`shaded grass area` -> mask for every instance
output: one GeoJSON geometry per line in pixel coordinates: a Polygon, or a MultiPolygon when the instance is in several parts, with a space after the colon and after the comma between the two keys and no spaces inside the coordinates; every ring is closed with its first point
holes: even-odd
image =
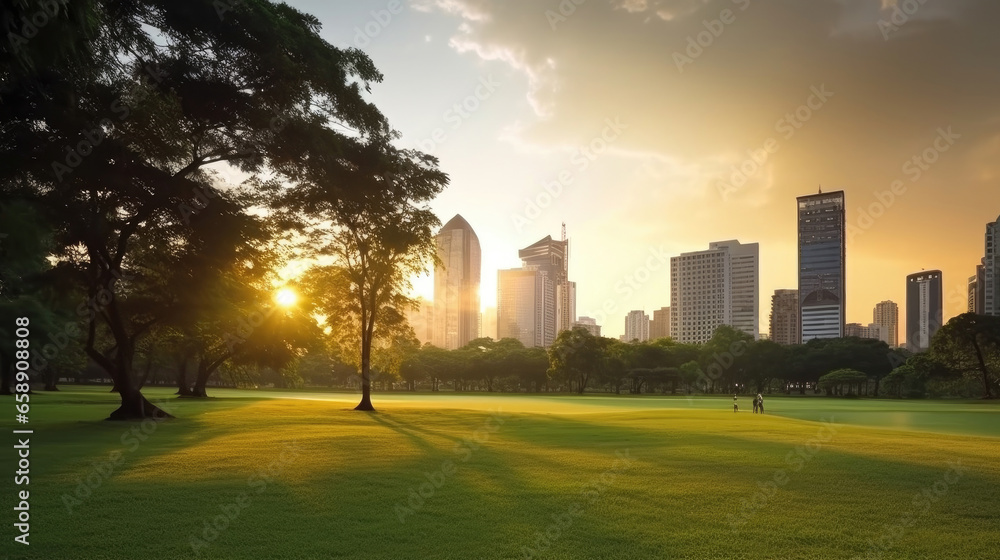
{"type": "MultiPolygon", "coordinates": [[[[731,412],[731,398],[707,399],[421,395],[384,396],[376,416],[348,411],[355,395],[325,395],[305,400],[266,398],[255,392],[219,391],[217,400],[172,400],[166,390],[149,392],[153,402],[165,401],[178,420],[143,425],[103,422],[116,396],[90,389],[37,396],[32,407],[32,546],[23,550],[4,545],[14,558],[64,559],[177,558],[520,558],[532,551],[544,558],[851,558],[878,553],[880,558],[990,558],[996,554],[1000,516],[1000,440],[982,434],[997,423],[997,407],[966,403],[768,399],[773,408],[791,417],[731,412]],[[949,430],[963,430],[965,435],[922,432],[920,426],[936,427],[942,417],[949,430]],[[85,497],[76,493],[89,477],[100,484],[85,497]],[[117,452],[121,458],[110,474],[99,466],[117,452]],[[228,513],[221,532],[204,528],[228,513]],[[848,425],[842,417],[862,419],[867,426],[848,425]],[[906,413],[905,426],[886,417],[906,413]],[[914,501],[927,489],[935,501],[914,501]],[[895,529],[909,512],[913,523],[895,529]],[[960,460],[960,477],[947,473],[960,460]],[[785,483],[769,487],[780,471],[785,483]]],[[[6,472],[14,471],[11,452],[1,458],[6,472]]],[[[8,476],[3,495],[13,496],[14,488],[8,476]]]]}

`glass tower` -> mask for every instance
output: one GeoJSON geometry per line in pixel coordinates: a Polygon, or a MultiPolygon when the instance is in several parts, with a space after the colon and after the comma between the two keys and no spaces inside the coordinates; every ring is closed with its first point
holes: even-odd
{"type": "Polygon", "coordinates": [[[846,258],[845,197],[843,191],[798,197],[798,290],[801,336],[802,343],[818,338],[841,338],[844,333],[846,294],[845,262],[846,258]]]}
{"type": "Polygon", "coordinates": [[[450,350],[460,348],[479,336],[481,262],[481,249],[478,237],[465,219],[457,215],[440,230],[436,237],[437,253],[440,263],[435,270],[434,285],[434,325],[432,343],[436,346],[450,350]]]}

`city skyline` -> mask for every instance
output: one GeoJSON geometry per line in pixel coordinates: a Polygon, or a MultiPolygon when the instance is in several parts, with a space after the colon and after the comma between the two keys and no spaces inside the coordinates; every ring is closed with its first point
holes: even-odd
{"type": "Polygon", "coordinates": [[[788,213],[788,200],[822,186],[847,193],[848,254],[846,322],[867,322],[872,306],[881,300],[905,301],[905,276],[929,265],[945,274],[945,316],[952,317],[965,309],[966,280],[982,257],[983,226],[1000,215],[1000,142],[990,126],[996,117],[989,103],[1000,86],[982,81],[978,66],[993,64],[988,46],[999,42],[989,25],[1000,8],[987,3],[926,5],[899,33],[886,38],[876,23],[891,14],[891,2],[856,0],[825,3],[823,9],[752,4],[718,42],[690,64],[678,69],[672,57],[718,13],[704,3],[613,2],[580,6],[566,22],[549,23],[544,9],[530,3],[427,0],[405,5],[384,27],[370,13],[385,9],[385,2],[371,1],[336,7],[313,1],[301,4],[324,21],[323,35],[336,45],[362,46],[387,77],[370,94],[401,131],[400,145],[427,148],[451,174],[451,187],[431,205],[442,220],[461,212],[479,231],[484,253],[483,307],[495,305],[495,270],[519,266],[515,251],[569,223],[575,255],[570,273],[578,282],[577,314],[596,317],[609,301],[615,310],[602,320],[610,337],[624,333],[621,318],[631,309],[653,310],[669,304],[666,271],[653,271],[650,281],[629,285],[652,251],[672,255],[695,250],[713,239],[750,239],[761,243],[761,295],[795,287],[795,216],[788,213]],[[739,188],[732,182],[733,168],[761,168],[739,188]],[[631,83],[650,80],[637,95],[604,84],[631,83]],[[742,34],[766,37],[766,41],[732,50],[742,34]],[[768,80],[754,79],[764,67],[784,69],[768,80]],[[801,31],[793,43],[782,30],[790,21],[801,31]],[[587,40],[597,28],[608,38],[600,47],[587,40]],[[728,77],[744,86],[730,89],[715,86],[728,77]],[[926,75],[949,75],[949,80],[927,84],[926,75]],[[812,118],[799,122],[794,115],[800,107],[812,118]],[[777,152],[760,151],[773,138],[777,152]],[[949,26],[964,30],[957,41],[949,26]],[[888,280],[866,284],[866,276],[888,280]],[[369,23],[379,34],[363,32],[369,23]],[[958,57],[969,64],[950,65],[958,57]]]}
{"type": "MultiPolygon", "coordinates": [[[[996,249],[990,250],[995,234],[999,220],[986,224],[987,233],[984,248],[987,257],[980,257],[980,264],[972,265],[970,269],[978,273],[967,281],[956,287],[949,293],[943,293],[942,300],[944,323],[954,316],[969,311],[968,307],[973,297],[970,291],[973,285],[973,279],[982,274],[985,284],[985,278],[988,274],[985,270],[986,259],[989,258],[991,263],[996,262],[996,249]],[[953,307],[954,311],[949,315],[948,307],[953,307]]],[[[757,328],[760,334],[766,334],[770,326],[772,308],[768,306],[758,306],[758,323],[757,328]]],[[[625,334],[623,329],[620,335],[614,335],[616,321],[613,316],[609,315],[604,318],[604,323],[598,323],[604,330],[605,336],[614,337],[619,337],[625,334]]],[[[567,262],[571,240],[568,239],[564,242],[554,240],[550,235],[526,249],[522,249],[517,252],[521,254],[540,244],[556,244],[565,243],[563,250],[567,256],[567,262]]],[[[576,307],[577,281],[566,283],[570,295],[571,309],[570,316],[579,317],[576,307]]],[[[890,336],[885,333],[881,338],[894,347],[907,345],[906,332],[901,335],[890,336]]],[[[845,327],[849,323],[866,325],[872,322],[863,315],[860,318],[847,314],[843,323],[845,327]]],[[[479,321],[481,325],[485,314],[490,311],[496,313],[496,304],[489,304],[484,301],[481,305],[481,309],[479,321]]],[[[896,325],[907,325],[906,319],[905,304],[902,311],[897,311],[895,321],[896,325]]],[[[878,325],[877,309],[880,304],[893,303],[892,298],[873,304],[875,311],[874,324],[878,325]]],[[[556,311],[557,331],[562,329],[563,313],[556,311]]],[[[562,300],[562,296],[558,294],[558,286],[554,282],[553,287],[557,289],[556,303],[557,307],[562,300]]],[[[901,301],[907,301],[907,290],[905,286],[901,291],[903,295],[901,301]]],[[[421,300],[426,297],[416,289],[413,294],[421,300]]],[[[976,289],[980,293],[985,293],[985,287],[976,285],[976,289]]],[[[774,292],[781,292],[798,291],[778,288],[774,292]]],[[[913,273],[907,273],[903,278],[904,284],[913,273]]],[[[817,195],[806,195],[798,199],[819,196],[817,195]]],[[[428,275],[426,279],[433,282],[433,275],[428,275]]],[[[826,196],[839,194],[839,191],[835,193],[826,193],[826,196]]],[[[658,259],[663,259],[664,255],[658,255],[658,259]]],[[[480,290],[480,300],[484,297],[480,290]]],[[[758,288],[758,301],[761,296],[758,288]]],[[[669,309],[669,306],[663,306],[662,309],[669,309]]],[[[483,334],[482,325],[479,334],[483,334]]],[[[429,302],[433,303],[433,298],[430,298],[429,302]]],[[[650,308],[644,306],[643,311],[650,308]]],[[[847,224],[848,232],[851,226],[847,224]]],[[[650,310],[655,312],[658,308],[650,310]]],[[[621,316],[627,316],[628,312],[621,316]]],[[[760,267],[759,261],[756,266],[760,267]]],[[[718,241],[711,244],[716,245],[718,241]]],[[[562,225],[565,231],[565,224],[562,225]]],[[[758,275],[763,271],[759,270],[758,275]]],[[[618,324],[622,324],[619,319],[618,324]]]]}

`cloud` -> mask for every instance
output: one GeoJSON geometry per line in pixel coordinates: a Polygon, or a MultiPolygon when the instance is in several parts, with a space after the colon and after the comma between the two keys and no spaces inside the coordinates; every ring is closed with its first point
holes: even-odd
{"type": "MultiPolygon", "coordinates": [[[[955,278],[969,275],[963,263],[978,263],[982,227],[977,212],[996,215],[1000,207],[1000,66],[995,62],[1000,49],[1000,1],[960,0],[919,4],[914,0],[680,0],[588,0],[563,13],[558,0],[421,0],[424,9],[449,15],[455,22],[450,45],[457,51],[489,63],[506,65],[527,77],[529,111],[516,116],[517,126],[506,129],[503,140],[542,157],[587,142],[606,118],[618,116],[631,127],[607,156],[608,174],[593,178],[587,202],[623,219],[665,221],[671,233],[694,248],[738,234],[742,240],[794,244],[794,196],[814,192],[817,184],[848,191],[849,221],[901,176],[906,163],[932,143],[938,128],[951,126],[963,136],[851,249],[867,260],[890,246],[913,253],[900,266],[945,268],[955,278]],[[772,137],[781,147],[740,190],[725,198],[718,193],[717,182],[772,137]],[[779,123],[808,104],[813,86],[824,86],[837,93],[786,139],[779,123]],[[942,231],[969,240],[962,248],[933,253],[915,252],[914,247],[938,248],[942,231]],[[886,40],[880,27],[897,9],[910,12],[886,40]],[[554,26],[545,13],[553,11],[563,17],[554,26]],[[676,53],[692,60],[679,69],[676,53]]],[[[869,313],[872,302],[848,302],[869,313]]]]}

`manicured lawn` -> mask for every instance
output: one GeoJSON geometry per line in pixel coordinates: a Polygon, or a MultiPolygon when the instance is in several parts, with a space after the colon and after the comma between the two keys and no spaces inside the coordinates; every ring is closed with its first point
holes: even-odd
{"type": "MultiPolygon", "coordinates": [[[[741,414],[732,413],[732,398],[436,395],[376,394],[377,415],[351,412],[354,394],[218,391],[207,401],[175,400],[164,390],[147,391],[152,401],[165,401],[178,419],[166,423],[128,424],[104,422],[116,399],[105,390],[69,388],[58,394],[39,394],[32,400],[31,547],[12,544],[12,476],[2,486],[6,513],[4,554],[12,558],[65,559],[521,558],[533,552],[540,558],[740,558],[744,559],[995,558],[1000,544],[1000,406],[993,404],[771,397],[766,416],[751,415],[749,397],[741,397],[741,414]]],[[[6,473],[16,470],[10,445],[0,461],[6,473]]]]}

